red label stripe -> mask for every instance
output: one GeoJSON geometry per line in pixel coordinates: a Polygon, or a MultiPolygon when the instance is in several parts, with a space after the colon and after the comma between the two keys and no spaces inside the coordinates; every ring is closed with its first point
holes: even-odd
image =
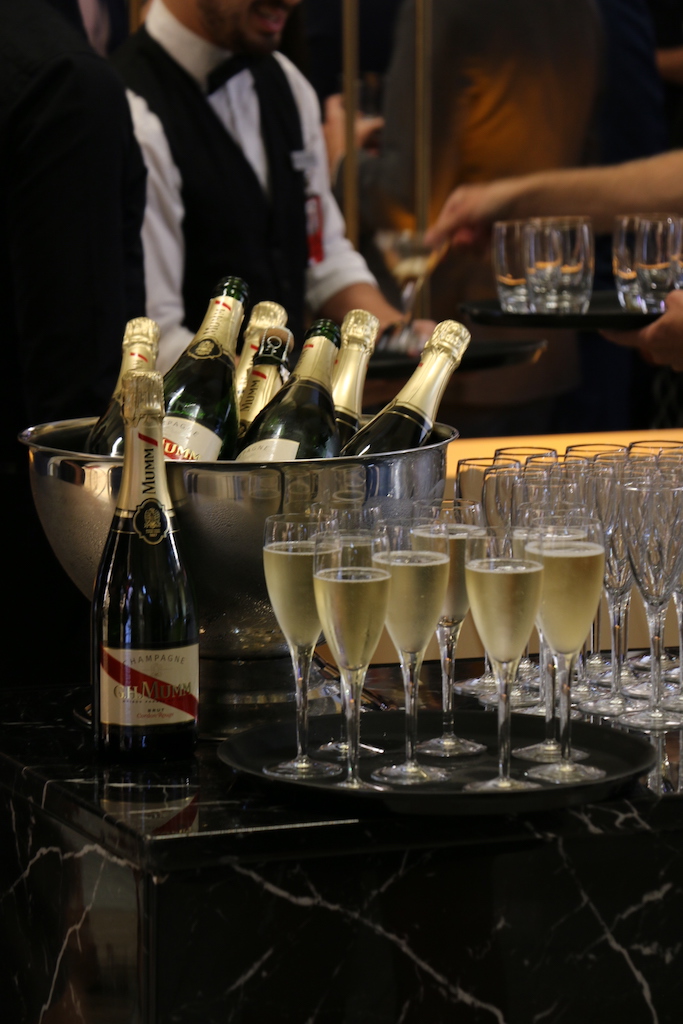
{"type": "Polygon", "coordinates": [[[198,797],[196,794],[190,802],[170,819],[162,825],[153,829],[153,834],[157,835],[174,834],[178,832],[185,832],[189,831],[197,816],[198,810],[198,797]]]}
{"type": "Polygon", "coordinates": [[[198,700],[194,695],[186,693],[176,694],[172,686],[170,694],[161,696],[153,692],[157,685],[168,686],[164,681],[125,664],[101,645],[101,667],[113,680],[123,686],[129,687],[142,695],[194,717],[198,715],[198,700]]]}
{"type": "Polygon", "coordinates": [[[153,438],[138,432],[138,436],[140,440],[145,441],[145,442],[154,446],[158,446],[158,442],[153,438]]]}

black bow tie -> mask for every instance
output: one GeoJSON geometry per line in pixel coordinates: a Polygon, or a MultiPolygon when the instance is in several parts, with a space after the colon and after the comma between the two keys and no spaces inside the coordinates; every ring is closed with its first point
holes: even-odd
{"type": "Polygon", "coordinates": [[[209,95],[216,91],[235,75],[248,68],[253,71],[263,58],[251,55],[236,54],[228,58],[211,71],[207,77],[207,94],[209,95]]]}

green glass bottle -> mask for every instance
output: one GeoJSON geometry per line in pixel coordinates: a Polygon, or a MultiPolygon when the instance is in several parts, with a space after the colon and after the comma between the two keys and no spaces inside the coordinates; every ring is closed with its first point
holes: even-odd
{"type": "Polygon", "coordinates": [[[138,317],[127,322],[122,345],[122,361],[117,383],[107,408],[90,432],[87,443],[87,451],[93,454],[104,456],[112,455],[119,456],[123,455],[124,435],[124,427],[122,409],[122,382],[124,374],[133,369],[155,370],[158,352],[160,331],[157,323],[146,317],[138,317]]]}
{"type": "Polygon", "coordinates": [[[280,304],[270,301],[262,301],[255,304],[250,315],[248,323],[243,333],[243,343],[235,377],[237,398],[241,405],[253,362],[258,352],[264,330],[271,327],[285,327],[287,320],[287,312],[280,304]]]}
{"type": "Polygon", "coordinates": [[[238,409],[235,385],[235,358],[238,334],[244,317],[244,308],[248,295],[248,287],[241,278],[227,276],[217,285],[201,326],[190,344],[164,378],[166,413],[164,421],[164,454],[172,460],[213,461],[219,458],[230,459],[234,457],[238,423],[238,409]]]}
{"type": "Polygon", "coordinates": [[[199,660],[199,631],[194,595],[181,555],[176,518],[168,488],[163,450],[163,379],[157,372],[130,371],[123,378],[123,412],[126,429],[123,470],[117,505],[97,574],[92,603],[93,730],[96,749],[107,760],[126,763],[185,758],[193,752],[197,735],[199,660]]]}
{"type": "Polygon", "coordinates": [[[292,332],[284,327],[271,326],[263,331],[257,354],[254,358],[240,402],[238,438],[242,438],[258,414],[271,400],[284,384],[284,375],[288,373],[287,359],[294,343],[292,332]]]}
{"type": "Polygon", "coordinates": [[[287,382],[255,419],[246,433],[237,457],[238,461],[267,462],[333,457],[339,454],[340,444],[331,391],[331,380],[334,363],[340,346],[340,330],[335,323],[325,318],[315,321],[306,333],[302,350],[293,372],[287,382]]]}
{"type": "Polygon", "coordinates": [[[341,347],[333,373],[333,383],[332,392],[338,429],[342,448],[359,429],[362,410],[362,395],[369,361],[373,352],[379,328],[379,320],[372,314],[364,310],[352,310],[345,316],[341,326],[341,347]]]}
{"type": "Polygon", "coordinates": [[[342,455],[353,456],[401,451],[416,448],[427,442],[430,436],[440,401],[453,372],[459,364],[470,340],[470,332],[461,324],[450,319],[438,324],[423,351],[420,363],[408,381],[391,402],[371,419],[343,448],[342,455]]]}

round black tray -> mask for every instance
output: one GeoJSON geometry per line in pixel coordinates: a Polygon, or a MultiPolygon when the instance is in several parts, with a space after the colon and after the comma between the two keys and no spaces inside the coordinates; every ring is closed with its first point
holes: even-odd
{"type": "Polygon", "coordinates": [[[588,311],[584,314],[557,314],[513,313],[503,312],[497,300],[486,300],[463,303],[460,308],[462,312],[467,314],[474,323],[491,326],[506,327],[567,328],[582,330],[597,330],[608,329],[628,331],[638,329],[656,320],[662,314],[656,313],[626,313],[619,304],[615,292],[598,293],[593,294],[588,311]]]}
{"type": "MultiPolygon", "coordinates": [[[[543,340],[496,340],[472,341],[463,356],[458,373],[486,370],[532,362],[540,356],[547,346],[547,342],[543,340]]],[[[368,378],[395,378],[410,375],[420,362],[419,357],[389,352],[375,352],[369,364],[367,374],[368,378]]]]}
{"type": "MultiPolygon", "coordinates": [[[[462,711],[455,714],[455,727],[458,734],[486,745],[486,753],[447,762],[454,775],[446,782],[373,791],[355,791],[352,796],[382,803],[393,811],[404,813],[449,815],[526,813],[596,802],[625,792],[634,781],[647,774],[656,762],[656,752],[647,739],[615,728],[579,722],[572,724],[572,742],[590,754],[587,763],[605,770],[605,777],[597,781],[578,785],[545,784],[538,789],[505,793],[463,791],[466,782],[497,775],[497,753],[496,748],[497,714],[485,711],[462,711]]],[[[335,787],[334,780],[288,781],[270,779],[263,772],[264,767],[292,758],[296,749],[294,723],[275,723],[238,733],[218,746],[218,757],[229,766],[291,790],[323,791],[346,799],[350,792],[335,787]]],[[[404,711],[369,711],[362,714],[361,738],[365,742],[385,749],[385,755],[361,758],[361,776],[365,779],[382,764],[402,760],[405,720],[404,711]]],[[[543,738],[545,723],[541,717],[512,715],[512,748],[538,742],[543,738]]],[[[340,724],[339,715],[311,717],[309,725],[309,749],[313,755],[317,747],[338,739],[340,724]]],[[[418,720],[419,737],[424,740],[441,732],[441,712],[421,711],[418,720]]],[[[520,775],[532,764],[513,757],[512,774],[520,775]]],[[[444,767],[444,759],[420,757],[421,761],[444,767]]]]}

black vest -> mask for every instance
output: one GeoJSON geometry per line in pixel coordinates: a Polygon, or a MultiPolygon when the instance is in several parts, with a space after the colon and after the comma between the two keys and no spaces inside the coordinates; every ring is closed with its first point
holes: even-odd
{"type": "Polygon", "coordinates": [[[253,71],[260,109],[261,129],[270,169],[271,197],[267,197],[247,159],[219,120],[196,82],[142,28],[120,48],[113,60],[128,88],[142,97],[161,121],[182,180],[182,199],[185,210],[183,225],[186,252],[183,285],[186,327],[195,332],[204,316],[215,283],[227,274],[241,277],[248,283],[250,305],[263,300],[278,301],[289,313],[288,323],[297,341],[303,336],[305,273],[308,258],[305,213],[305,185],[302,171],[294,169],[291,154],[303,148],[300,118],[287,78],[276,58],[271,55],[258,62],[253,71]]]}

